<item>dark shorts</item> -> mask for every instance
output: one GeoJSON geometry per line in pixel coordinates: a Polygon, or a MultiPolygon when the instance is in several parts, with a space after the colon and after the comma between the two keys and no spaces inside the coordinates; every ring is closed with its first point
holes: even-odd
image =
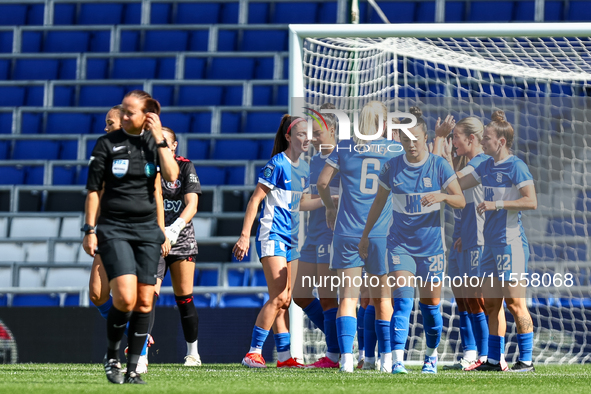
{"type": "Polygon", "coordinates": [[[165,239],[164,235],[156,222],[142,223],[121,223],[111,221],[99,223],[97,227],[98,248],[109,280],[120,276],[129,274],[137,276],[139,283],[154,285],[156,281],[161,245],[165,239]]]}
{"type": "Polygon", "coordinates": [[[170,265],[177,261],[187,260],[191,262],[195,262],[195,255],[182,256],[176,255],[169,255],[165,257],[160,256],[158,264],[157,274],[157,278],[163,280],[170,265]]]}

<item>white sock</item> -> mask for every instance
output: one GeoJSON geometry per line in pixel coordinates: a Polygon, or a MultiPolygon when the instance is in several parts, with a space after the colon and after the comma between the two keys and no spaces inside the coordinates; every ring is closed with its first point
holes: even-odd
{"type": "Polygon", "coordinates": [[[468,350],[464,352],[464,354],[463,358],[466,360],[471,362],[476,360],[478,356],[477,354],[477,350],[468,350]]]}
{"type": "Polygon", "coordinates": [[[365,358],[365,350],[359,350],[359,359],[361,360],[365,358]]]}
{"type": "Polygon", "coordinates": [[[331,361],[335,363],[339,361],[339,353],[335,353],[327,352],[326,355],[326,357],[330,359],[331,361]]]}
{"type": "Polygon", "coordinates": [[[501,358],[500,363],[505,363],[505,354],[503,353],[501,353],[501,358]]]}
{"type": "Polygon", "coordinates": [[[392,362],[392,353],[388,352],[389,353],[381,353],[380,356],[383,369],[384,368],[390,368],[391,370],[392,362]]]}
{"type": "Polygon", "coordinates": [[[404,349],[400,349],[402,350],[393,350],[391,354],[392,354],[393,359],[393,363],[398,363],[396,362],[404,363],[404,349]]]}
{"type": "Polygon", "coordinates": [[[262,354],[262,348],[250,347],[249,353],[255,353],[262,354]]]}
{"type": "Polygon", "coordinates": [[[278,361],[283,362],[284,362],[291,358],[291,355],[290,350],[286,350],[288,351],[278,352],[277,351],[277,355],[278,361]]]}
{"type": "Polygon", "coordinates": [[[520,359],[521,362],[528,366],[531,366],[532,365],[532,361],[521,361],[520,359]]]}
{"type": "Polygon", "coordinates": [[[351,353],[343,353],[345,354],[341,354],[341,360],[343,364],[343,365],[348,364],[353,364],[354,362],[353,354],[351,353]]]}
{"type": "Polygon", "coordinates": [[[191,355],[196,356],[198,355],[198,348],[197,344],[198,342],[197,339],[194,343],[187,342],[187,355],[191,355]]]}
{"type": "Polygon", "coordinates": [[[482,363],[484,363],[488,360],[488,356],[486,355],[482,355],[484,356],[480,356],[479,359],[482,363]]]}
{"type": "Polygon", "coordinates": [[[364,363],[367,363],[369,365],[375,365],[375,357],[366,357],[364,363]]]}
{"type": "Polygon", "coordinates": [[[437,357],[438,353],[436,348],[428,348],[427,346],[426,352],[426,356],[433,357],[437,357]]]}

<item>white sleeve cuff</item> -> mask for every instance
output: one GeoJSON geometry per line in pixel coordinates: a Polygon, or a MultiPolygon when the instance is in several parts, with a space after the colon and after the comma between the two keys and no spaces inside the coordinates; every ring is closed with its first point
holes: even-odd
{"type": "Polygon", "coordinates": [[[275,185],[274,185],[262,178],[258,178],[258,183],[260,183],[266,186],[271,190],[275,188],[275,185]]]}
{"type": "Polygon", "coordinates": [[[384,188],[389,191],[391,191],[391,188],[386,184],[382,181],[378,179],[379,184],[384,188]]]}
{"type": "Polygon", "coordinates": [[[457,176],[458,175],[454,174],[443,184],[442,189],[446,190],[450,183],[457,179],[457,176]]]}
{"type": "Polygon", "coordinates": [[[339,169],[339,165],[331,160],[330,159],[326,159],[325,163],[337,169],[339,169]]]}
{"type": "Polygon", "coordinates": [[[475,173],[475,170],[473,166],[469,165],[465,166],[463,169],[459,171],[462,175],[462,176],[466,176],[472,173],[475,173]]]}
{"type": "Polygon", "coordinates": [[[517,185],[516,184],[517,189],[520,189],[528,185],[532,185],[534,184],[533,180],[527,180],[522,182],[517,185]]]}

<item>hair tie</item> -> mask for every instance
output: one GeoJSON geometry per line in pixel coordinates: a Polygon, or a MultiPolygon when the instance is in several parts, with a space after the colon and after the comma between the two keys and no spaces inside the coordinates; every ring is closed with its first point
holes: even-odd
{"type": "Polygon", "coordinates": [[[297,118],[291,123],[287,130],[286,134],[290,134],[290,129],[298,123],[305,120],[304,118],[297,118]]]}

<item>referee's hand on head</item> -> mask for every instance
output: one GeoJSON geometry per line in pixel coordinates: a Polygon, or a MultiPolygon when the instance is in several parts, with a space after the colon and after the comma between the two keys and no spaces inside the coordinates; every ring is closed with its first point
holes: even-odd
{"type": "Polygon", "coordinates": [[[92,233],[86,234],[83,239],[83,247],[86,253],[94,258],[96,249],[97,249],[98,243],[96,234],[94,232],[92,233]]]}

